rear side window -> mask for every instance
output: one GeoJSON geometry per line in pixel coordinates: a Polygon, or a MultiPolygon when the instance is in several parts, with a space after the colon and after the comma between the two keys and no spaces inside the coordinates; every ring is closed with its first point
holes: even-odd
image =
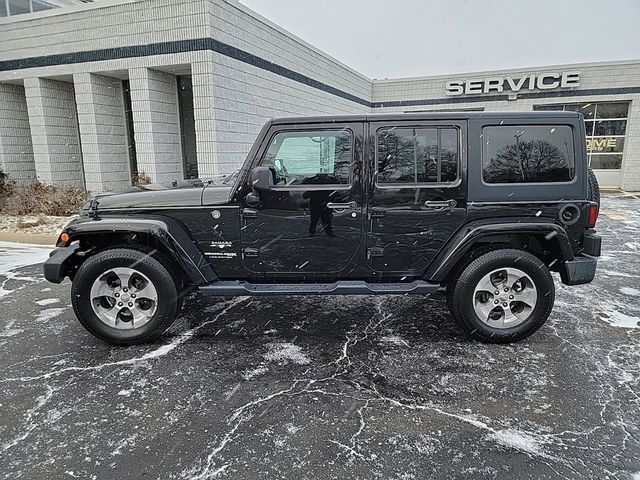
{"type": "Polygon", "coordinates": [[[458,176],[458,165],[459,149],[458,130],[454,128],[402,128],[395,127],[377,130],[377,183],[382,184],[446,183],[455,181],[458,176]]]}
{"type": "Polygon", "coordinates": [[[573,134],[571,126],[550,125],[548,126],[495,126],[483,128],[483,178],[486,183],[494,184],[515,183],[534,183],[567,182],[573,180],[575,173],[575,166],[573,144],[573,134]]]}

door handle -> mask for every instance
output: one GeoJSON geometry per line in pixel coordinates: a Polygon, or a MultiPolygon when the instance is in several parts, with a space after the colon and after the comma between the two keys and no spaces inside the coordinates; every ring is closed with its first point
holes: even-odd
{"type": "Polygon", "coordinates": [[[424,204],[425,207],[433,209],[445,209],[454,208],[457,204],[456,200],[452,199],[444,201],[425,201],[424,204]]]}
{"type": "Polygon", "coordinates": [[[370,218],[381,218],[385,217],[386,214],[386,210],[379,208],[375,208],[375,207],[371,209],[370,214],[370,218]]]}
{"type": "Polygon", "coordinates": [[[258,216],[258,212],[255,210],[246,208],[242,210],[242,214],[244,218],[255,218],[258,216]]]}
{"type": "Polygon", "coordinates": [[[357,208],[357,202],[353,201],[352,202],[346,203],[340,203],[328,202],[327,204],[327,208],[331,209],[340,210],[353,209],[357,208]]]}

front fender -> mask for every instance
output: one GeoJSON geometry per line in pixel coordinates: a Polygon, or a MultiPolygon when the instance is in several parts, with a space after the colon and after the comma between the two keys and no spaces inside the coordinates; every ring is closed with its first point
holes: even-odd
{"type": "Polygon", "coordinates": [[[431,281],[441,282],[445,280],[453,268],[473,249],[474,245],[484,238],[504,234],[541,234],[558,246],[563,262],[574,260],[574,256],[568,236],[563,227],[553,223],[525,223],[511,222],[509,223],[485,224],[470,224],[458,231],[458,232],[438,255],[425,274],[425,278],[431,281]]]}
{"type": "MultiPolygon", "coordinates": [[[[70,236],[66,242],[59,241],[57,247],[64,247],[78,240],[90,246],[92,237],[105,235],[138,233],[150,236],[157,242],[183,270],[194,284],[205,284],[216,280],[217,278],[209,263],[183,226],[174,219],[161,216],[152,216],[142,219],[130,217],[114,217],[102,216],[96,219],[88,218],[78,218],[69,223],[62,231],[70,236]]],[[[65,276],[64,265],[71,257],[70,255],[61,265],[63,278],[65,276]]],[[[74,256],[82,253],[78,250],[73,252],[74,256]]]]}

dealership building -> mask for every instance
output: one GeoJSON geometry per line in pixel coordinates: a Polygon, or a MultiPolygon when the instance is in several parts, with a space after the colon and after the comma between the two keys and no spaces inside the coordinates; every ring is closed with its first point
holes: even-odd
{"type": "Polygon", "coordinates": [[[93,192],[114,191],[128,187],[137,174],[161,182],[231,173],[241,165],[261,126],[270,118],[287,116],[439,111],[502,111],[569,110],[584,113],[590,164],[604,186],[640,192],[640,60],[567,65],[450,75],[377,80],[366,77],[233,0],[56,0],[0,0],[0,168],[18,183],[36,180],[57,185],[82,186],[93,192]]]}

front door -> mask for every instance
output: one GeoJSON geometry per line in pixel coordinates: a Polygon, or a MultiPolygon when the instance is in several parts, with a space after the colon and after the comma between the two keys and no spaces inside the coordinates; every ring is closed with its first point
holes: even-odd
{"type": "Polygon", "coordinates": [[[258,161],[251,166],[269,166],[273,172],[274,186],[269,190],[259,192],[260,204],[251,206],[241,197],[241,233],[243,266],[251,272],[276,277],[315,279],[338,278],[358,253],[362,237],[363,194],[361,185],[363,124],[352,124],[304,125],[295,127],[274,125],[267,136],[267,143],[258,154],[258,161]]]}
{"type": "Polygon", "coordinates": [[[371,153],[370,165],[374,174],[371,180],[368,209],[367,238],[367,260],[370,268],[390,277],[420,276],[434,259],[437,253],[463,223],[466,213],[466,184],[462,175],[462,165],[467,153],[462,149],[466,142],[466,121],[447,122],[371,122],[369,140],[373,148],[368,149],[371,153]]]}

